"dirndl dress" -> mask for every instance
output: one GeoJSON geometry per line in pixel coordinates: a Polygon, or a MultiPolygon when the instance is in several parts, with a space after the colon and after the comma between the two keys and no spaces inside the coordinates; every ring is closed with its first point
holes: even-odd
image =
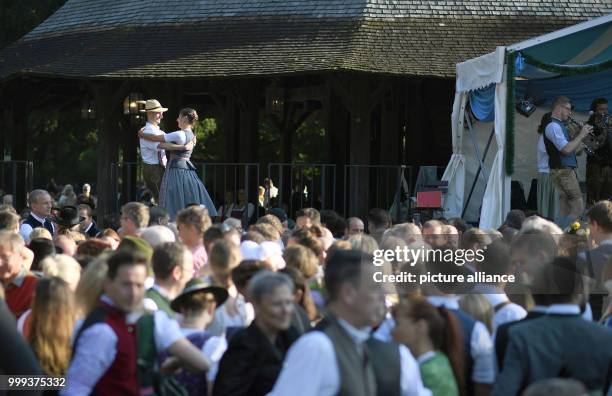
{"type": "MultiPolygon", "coordinates": [[[[197,175],[195,166],[190,161],[192,150],[188,151],[178,151],[166,152],[171,153],[161,184],[160,191],[160,206],[164,207],[168,212],[170,219],[174,220],[178,212],[190,204],[197,204],[204,205],[208,210],[209,216],[213,217],[217,216],[217,212],[213,202],[204,185],[197,175]]],[[[188,142],[193,139],[193,133],[189,130],[184,130],[188,142]]]]}

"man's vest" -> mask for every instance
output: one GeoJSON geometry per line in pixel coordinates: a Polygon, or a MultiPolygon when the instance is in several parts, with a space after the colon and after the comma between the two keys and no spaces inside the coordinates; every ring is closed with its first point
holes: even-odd
{"type": "MultiPolygon", "coordinates": [[[[575,168],[577,167],[577,161],[575,151],[567,155],[563,154],[557,149],[552,141],[546,136],[546,132],[544,132],[544,140],[546,151],[549,157],[549,169],[560,169],[568,167],[575,168]]],[[[555,123],[561,127],[566,140],[569,142],[570,141],[569,136],[567,129],[564,124],[560,121],[552,117],[551,123],[555,123]]]]}
{"type": "Polygon", "coordinates": [[[145,296],[150,299],[154,301],[158,309],[166,313],[170,318],[174,318],[176,314],[172,309],[170,305],[170,300],[165,297],[154,288],[151,288],[146,291],[145,296]]]}
{"type": "Polygon", "coordinates": [[[334,317],[329,316],[315,329],[321,331],[329,337],[334,347],[340,374],[340,385],[339,396],[369,396],[373,395],[384,396],[400,395],[401,391],[400,382],[401,372],[399,348],[398,344],[382,342],[371,337],[363,345],[363,354],[359,353],[355,342],[334,317]]]}
{"type": "Polygon", "coordinates": [[[27,224],[31,226],[32,228],[33,229],[38,227],[42,227],[46,229],[53,235],[54,233],[53,225],[52,225],[51,221],[47,220],[43,225],[43,223],[39,221],[30,214],[27,218],[23,223],[23,224],[27,224]]]}
{"type": "MultiPolygon", "coordinates": [[[[140,396],[140,391],[137,376],[137,347],[135,326],[128,324],[126,320],[126,314],[116,308],[109,305],[101,301],[99,306],[92,311],[86,318],[75,339],[73,356],[75,356],[80,336],[86,329],[97,323],[105,323],[109,325],[117,337],[117,349],[115,358],[112,364],[96,384],[92,393],[94,395],[129,395],[140,396]]],[[[105,353],[105,351],[95,351],[95,345],[90,352],[95,353],[105,353]]]]}

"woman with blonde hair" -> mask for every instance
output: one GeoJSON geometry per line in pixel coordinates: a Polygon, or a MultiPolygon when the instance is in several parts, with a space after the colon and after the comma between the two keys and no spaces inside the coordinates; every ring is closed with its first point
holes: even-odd
{"type": "MultiPolygon", "coordinates": [[[[51,278],[56,277],[62,279],[73,294],[76,289],[81,275],[81,267],[75,259],[69,256],[62,254],[45,257],[39,264],[44,278],[51,278]]],[[[26,338],[30,331],[33,319],[32,309],[29,309],[20,316],[17,323],[18,329],[26,338]]]]}
{"type": "Polygon", "coordinates": [[[107,259],[112,252],[103,252],[98,258],[88,265],[81,275],[81,277],[75,292],[79,317],[84,318],[95,308],[103,291],[103,285],[107,275],[108,269],[107,259]]]}
{"type": "Polygon", "coordinates": [[[81,267],[77,261],[73,257],[63,254],[58,254],[53,256],[47,257],[41,261],[40,265],[44,278],[55,277],[59,277],[65,281],[73,292],[75,291],[79,282],[81,274],[81,267]]]}
{"type": "Polygon", "coordinates": [[[67,283],[59,277],[53,277],[39,280],[36,287],[32,308],[30,328],[28,333],[27,339],[38,359],[45,374],[51,376],[61,376],[66,374],[71,358],[71,340],[76,317],[74,295],[67,283]]]}

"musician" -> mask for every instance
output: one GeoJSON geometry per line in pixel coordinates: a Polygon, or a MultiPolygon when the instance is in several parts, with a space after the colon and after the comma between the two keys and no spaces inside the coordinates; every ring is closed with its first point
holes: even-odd
{"type": "Polygon", "coordinates": [[[577,177],[577,163],[576,152],[582,141],[592,130],[592,125],[585,124],[575,138],[570,139],[565,123],[571,115],[572,107],[569,98],[562,96],[554,100],[551,121],[545,128],[544,139],[546,150],[549,157],[550,176],[559,195],[559,218],[556,222],[562,227],[567,226],[580,215],[584,209],[582,196],[577,177]]]}
{"type": "Polygon", "coordinates": [[[586,179],[587,195],[587,203],[591,205],[603,199],[607,199],[612,197],[612,151],[610,148],[610,142],[607,137],[609,126],[607,121],[608,109],[608,100],[604,98],[598,98],[593,100],[591,107],[591,115],[587,123],[593,126],[593,134],[599,144],[599,147],[594,154],[587,157],[586,179]]]}

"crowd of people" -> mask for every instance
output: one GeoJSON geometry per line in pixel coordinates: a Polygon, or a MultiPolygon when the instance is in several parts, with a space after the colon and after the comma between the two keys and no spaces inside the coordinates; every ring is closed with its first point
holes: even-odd
{"type": "Polygon", "coordinates": [[[541,217],[512,210],[500,230],[478,229],[459,219],[393,224],[387,210],[371,209],[366,218],[344,218],[334,211],[303,208],[291,220],[282,208],[272,207],[250,225],[222,215],[232,210],[224,208],[213,215],[201,204],[178,208],[174,217],[161,207],[129,202],[122,206],[118,227],[97,229],[90,205],[71,201],[69,188],[58,199],[42,189],[29,192],[29,215],[21,219],[10,204],[0,206],[0,277],[3,293],[0,305],[0,331],[4,345],[0,360],[2,374],[40,374],[66,377],[66,386],[58,390],[61,395],[133,395],[178,394],[201,395],[458,395],[612,395],[612,306],[608,295],[612,290],[612,201],[599,201],[587,211],[588,222],[563,232],[557,225],[541,217]],[[372,285],[375,250],[403,248],[484,251],[484,259],[459,266],[432,259],[407,264],[388,259],[382,267],[389,272],[515,274],[518,283],[480,283],[469,287],[445,283],[372,285]]]}

